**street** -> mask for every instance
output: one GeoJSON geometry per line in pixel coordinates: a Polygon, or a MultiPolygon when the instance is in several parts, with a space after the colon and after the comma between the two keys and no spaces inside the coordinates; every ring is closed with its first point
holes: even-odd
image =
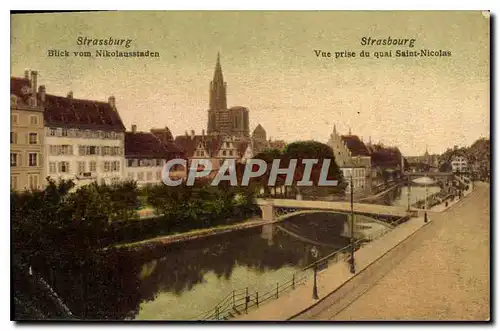
{"type": "Polygon", "coordinates": [[[308,318],[316,320],[335,320],[339,321],[356,320],[466,320],[487,321],[490,317],[490,227],[489,184],[478,183],[474,192],[451,208],[441,213],[429,213],[433,222],[418,232],[418,240],[414,241],[412,249],[407,255],[401,256],[398,264],[384,275],[379,275],[380,279],[376,284],[360,295],[352,293],[351,303],[338,313],[325,302],[322,309],[308,318]]]}

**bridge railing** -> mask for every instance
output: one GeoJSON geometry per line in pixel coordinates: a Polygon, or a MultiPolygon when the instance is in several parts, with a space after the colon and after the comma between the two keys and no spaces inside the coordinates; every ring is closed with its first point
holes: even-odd
{"type": "Polygon", "coordinates": [[[227,295],[213,308],[195,316],[190,320],[226,320],[248,312],[248,309],[256,307],[269,300],[276,299],[284,292],[293,289],[297,286],[304,283],[308,279],[313,276],[314,269],[318,270],[327,268],[330,262],[336,263],[343,260],[347,260],[350,256],[351,249],[352,245],[356,251],[365,243],[379,238],[391,231],[396,226],[406,221],[409,217],[405,216],[388,223],[393,226],[383,229],[368,237],[364,237],[355,241],[351,244],[347,245],[308,265],[292,275],[292,277],[284,281],[256,290],[248,287],[235,289],[227,295]]]}

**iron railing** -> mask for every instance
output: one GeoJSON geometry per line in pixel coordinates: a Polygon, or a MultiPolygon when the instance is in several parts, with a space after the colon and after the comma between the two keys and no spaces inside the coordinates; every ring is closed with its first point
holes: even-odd
{"type": "Polygon", "coordinates": [[[205,320],[213,320],[218,321],[223,320],[227,320],[248,312],[251,307],[257,307],[264,302],[273,299],[277,299],[285,290],[294,289],[298,285],[304,283],[307,279],[313,275],[312,271],[319,266],[323,266],[322,269],[327,268],[330,261],[335,263],[344,260],[349,260],[352,244],[356,250],[361,247],[363,243],[377,239],[383,236],[394,229],[398,225],[408,220],[408,215],[387,223],[392,226],[383,229],[370,236],[366,236],[353,242],[308,265],[292,275],[292,278],[282,283],[278,282],[260,291],[254,290],[247,287],[234,290],[223,298],[214,308],[197,315],[189,319],[198,321],[205,320]]]}

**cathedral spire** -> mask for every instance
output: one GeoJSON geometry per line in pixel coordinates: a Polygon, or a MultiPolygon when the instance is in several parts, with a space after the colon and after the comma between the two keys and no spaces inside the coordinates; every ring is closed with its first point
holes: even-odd
{"type": "Polygon", "coordinates": [[[210,84],[210,105],[209,110],[218,110],[227,109],[226,92],[226,83],[224,82],[221,64],[220,61],[220,54],[218,51],[217,55],[217,59],[215,68],[214,73],[214,77],[210,84]]]}
{"type": "Polygon", "coordinates": [[[223,80],[222,67],[221,69],[220,58],[220,54],[218,51],[217,55],[216,68],[215,66],[214,77],[213,82],[221,83],[225,82],[223,80]]]}

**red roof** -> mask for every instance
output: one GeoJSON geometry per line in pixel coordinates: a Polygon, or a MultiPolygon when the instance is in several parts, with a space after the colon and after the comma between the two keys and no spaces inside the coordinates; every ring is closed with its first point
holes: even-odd
{"type": "Polygon", "coordinates": [[[130,158],[158,158],[167,159],[169,155],[169,152],[156,136],[151,133],[141,132],[125,132],[125,157],[130,158]]]}
{"type": "Polygon", "coordinates": [[[221,147],[223,143],[223,139],[221,136],[199,135],[189,136],[191,135],[185,135],[176,137],[175,142],[185,153],[187,157],[193,156],[199,143],[202,142],[205,149],[209,154],[209,156],[215,156],[221,147]]]}
{"type": "Polygon", "coordinates": [[[370,154],[367,148],[363,142],[362,142],[358,136],[354,135],[342,135],[341,138],[344,142],[346,146],[350,151],[352,156],[369,156],[370,154]]]}
{"type": "Polygon", "coordinates": [[[47,94],[46,96],[44,117],[46,126],[69,127],[73,127],[83,129],[87,129],[124,132],[125,128],[117,111],[109,103],[97,101],[70,98],[51,95],[47,94]]]}

